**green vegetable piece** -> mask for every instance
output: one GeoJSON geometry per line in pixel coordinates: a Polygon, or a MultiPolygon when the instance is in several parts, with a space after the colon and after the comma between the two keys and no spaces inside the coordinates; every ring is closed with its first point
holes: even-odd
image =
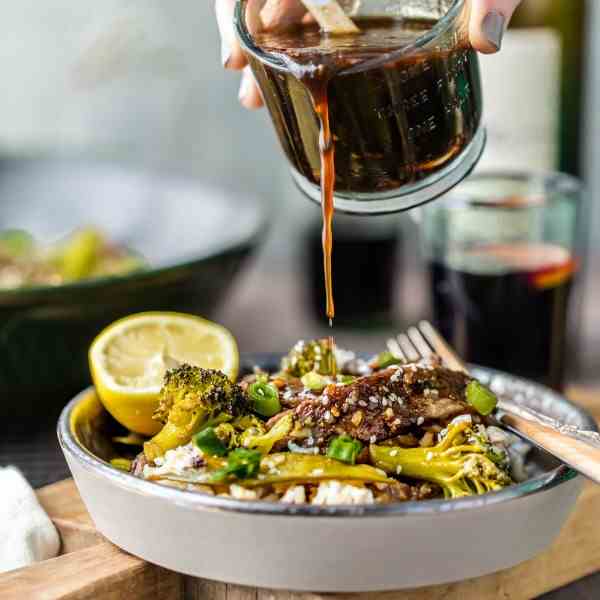
{"type": "Polygon", "coordinates": [[[300,340],[281,361],[281,368],[285,375],[299,378],[308,373],[314,371],[322,375],[333,375],[337,372],[337,368],[335,356],[331,342],[328,338],[306,342],[300,340]]]}
{"type": "Polygon", "coordinates": [[[347,435],[341,435],[331,440],[327,450],[327,456],[348,464],[355,464],[357,457],[361,451],[363,446],[361,442],[347,435]]]}
{"type": "Polygon", "coordinates": [[[127,435],[121,436],[116,436],[112,437],[112,442],[130,446],[142,446],[146,439],[145,437],[137,433],[129,431],[127,435]]]}
{"type": "Polygon", "coordinates": [[[114,458],[110,460],[110,464],[117,469],[129,472],[131,468],[132,461],[128,459],[122,458],[114,458]]]}
{"type": "Polygon", "coordinates": [[[226,446],[217,435],[214,427],[206,427],[192,437],[194,445],[202,451],[202,452],[212,456],[225,456],[228,451],[226,446]]]}
{"type": "Polygon", "coordinates": [[[403,362],[400,358],[395,356],[389,351],[383,351],[376,357],[374,367],[380,369],[384,369],[393,365],[401,364],[403,362]]]}
{"type": "MultiPolygon", "coordinates": [[[[367,464],[349,465],[322,455],[312,455],[281,452],[264,456],[260,464],[260,476],[244,480],[244,487],[254,487],[272,484],[289,483],[313,483],[332,479],[339,480],[389,483],[393,481],[380,469],[367,464]]],[[[169,474],[161,475],[161,479],[196,484],[218,485],[227,482],[229,474],[226,466],[214,472],[208,481],[204,474],[193,470],[189,470],[182,474],[169,474]]],[[[239,449],[233,452],[238,452],[243,449],[239,449]]]]}
{"type": "Polygon", "coordinates": [[[94,229],[88,228],[77,232],[71,236],[62,249],[62,253],[58,256],[59,266],[59,270],[66,281],[75,281],[89,276],[98,260],[104,241],[101,235],[94,229]]]}
{"type": "Polygon", "coordinates": [[[257,432],[262,434],[266,432],[264,421],[252,414],[244,414],[235,418],[232,423],[236,430],[244,432],[248,429],[253,429],[257,432]]]}
{"type": "Polygon", "coordinates": [[[227,459],[227,464],[222,468],[215,471],[210,478],[210,482],[215,483],[225,483],[229,478],[243,479],[247,479],[257,475],[260,467],[260,463],[262,455],[259,451],[242,448],[237,448],[229,453],[227,459]]]}
{"type": "Polygon", "coordinates": [[[159,403],[152,418],[163,423],[164,427],[150,440],[144,443],[144,452],[147,460],[152,461],[169,450],[188,443],[194,434],[217,421],[225,418],[222,413],[232,418],[246,410],[246,403],[244,395],[240,387],[229,380],[227,376],[219,371],[184,364],[167,372],[159,397],[159,403]]]}
{"type": "Polygon", "coordinates": [[[255,382],[248,387],[248,394],[253,406],[254,411],[264,417],[270,417],[278,413],[281,409],[281,405],[279,399],[279,393],[277,389],[274,385],[259,382],[255,382]]]}
{"type": "Polygon", "coordinates": [[[34,247],[35,243],[33,238],[27,231],[15,229],[5,231],[0,234],[0,248],[9,255],[14,258],[18,258],[29,253],[34,247]]]}
{"type": "Polygon", "coordinates": [[[355,381],[356,380],[356,376],[344,374],[339,374],[341,375],[337,375],[337,381],[340,383],[345,384],[349,384],[355,381]]]}
{"type": "Polygon", "coordinates": [[[466,401],[478,411],[481,415],[486,416],[490,414],[495,408],[498,402],[496,395],[491,390],[475,380],[472,380],[466,387],[466,401]]]}
{"type": "Polygon", "coordinates": [[[449,426],[447,434],[436,446],[429,448],[410,448],[370,445],[370,453],[373,464],[392,475],[401,475],[415,479],[433,482],[441,487],[446,498],[453,498],[481,494],[508,486],[513,482],[508,473],[491,460],[489,454],[490,447],[487,441],[473,433],[470,423],[461,422],[449,426]]]}
{"type": "Polygon", "coordinates": [[[305,387],[313,391],[320,391],[325,388],[328,384],[327,378],[314,371],[310,371],[312,372],[307,373],[301,377],[301,381],[305,387]]]}
{"type": "Polygon", "coordinates": [[[389,482],[390,480],[384,471],[367,464],[349,465],[325,456],[285,452],[270,454],[263,458],[261,465],[261,478],[245,483],[250,486],[293,482],[306,483],[335,479],[340,480],[348,480],[372,482],[389,482]]]}
{"type": "Polygon", "coordinates": [[[240,445],[246,448],[258,449],[264,455],[268,454],[272,449],[275,443],[285,438],[291,431],[294,423],[292,414],[288,414],[278,419],[268,432],[260,431],[253,427],[249,428],[243,432],[240,438],[240,445]]]}

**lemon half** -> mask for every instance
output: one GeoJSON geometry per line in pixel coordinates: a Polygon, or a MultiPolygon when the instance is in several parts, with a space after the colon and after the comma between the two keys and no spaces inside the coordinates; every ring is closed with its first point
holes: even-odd
{"type": "Polygon", "coordinates": [[[171,312],[147,312],[129,316],[115,322],[103,330],[92,343],[89,352],[90,372],[101,402],[117,421],[132,431],[147,435],[154,435],[162,426],[151,418],[156,407],[165,372],[183,363],[220,370],[233,380],[237,377],[239,358],[236,341],[230,332],[221,326],[197,316],[171,312]]]}

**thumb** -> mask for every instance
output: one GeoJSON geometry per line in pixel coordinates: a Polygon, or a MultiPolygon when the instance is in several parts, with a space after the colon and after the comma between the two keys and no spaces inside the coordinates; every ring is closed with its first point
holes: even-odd
{"type": "Polygon", "coordinates": [[[471,0],[471,10],[469,26],[469,34],[471,43],[474,48],[484,53],[493,53],[500,50],[504,33],[514,12],[521,0],[471,0]]]}

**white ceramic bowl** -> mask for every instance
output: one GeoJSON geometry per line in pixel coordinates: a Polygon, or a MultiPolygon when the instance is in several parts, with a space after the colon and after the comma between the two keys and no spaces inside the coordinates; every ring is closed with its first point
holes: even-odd
{"type": "MultiPolygon", "coordinates": [[[[70,424],[74,408],[82,402],[94,403],[89,389],[72,400],[63,411],[58,424],[58,439],[87,509],[100,532],[119,547],[150,562],[178,572],[209,579],[257,587],[328,592],[353,592],[400,589],[450,582],[478,576],[507,568],[533,557],[552,543],[572,509],[584,482],[581,476],[541,455],[533,458],[540,472],[523,483],[490,494],[455,500],[435,500],[384,505],[323,507],[244,501],[169,488],[119,471],[97,457],[77,439],[70,424]]],[[[561,396],[539,385],[494,371],[474,368],[474,375],[516,400],[547,414],[588,429],[597,429],[590,416],[561,396]]],[[[265,364],[263,358],[245,357],[250,364],[265,364]]]]}

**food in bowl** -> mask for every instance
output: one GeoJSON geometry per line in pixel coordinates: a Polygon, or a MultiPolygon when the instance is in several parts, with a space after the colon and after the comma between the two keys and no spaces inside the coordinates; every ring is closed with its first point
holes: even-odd
{"type": "Polygon", "coordinates": [[[90,227],[77,230],[61,241],[46,246],[35,240],[31,234],[22,230],[6,230],[0,234],[0,290],[9,290],[33,286],[55,286],[91,278],[125,274],[144,268],[144,262],[140,257],[124,247],[110,241],[105,235],[95,228],[90,227]]]}
{"type": "Polygon", "coordinates": [[[487,419],[497,402],[493,393],[471,376],[445,368],[436,357],[408,365],[386,351],[366,362],[351,352],[334,349],[328,339],[297,343],[273,374],[258,368],[235,384],[221,371],[183,364],[167,371],[154,417],[163,427],[157,434],[143,442],[143,450],[130,461],[122,458],[112,461],[114,466],[128,470],[140,478],[177,488],[245,500],[322,505],[367,504],[463,497],[499,490],[523,478],[522,463],[528,446],[487,419]]]}

